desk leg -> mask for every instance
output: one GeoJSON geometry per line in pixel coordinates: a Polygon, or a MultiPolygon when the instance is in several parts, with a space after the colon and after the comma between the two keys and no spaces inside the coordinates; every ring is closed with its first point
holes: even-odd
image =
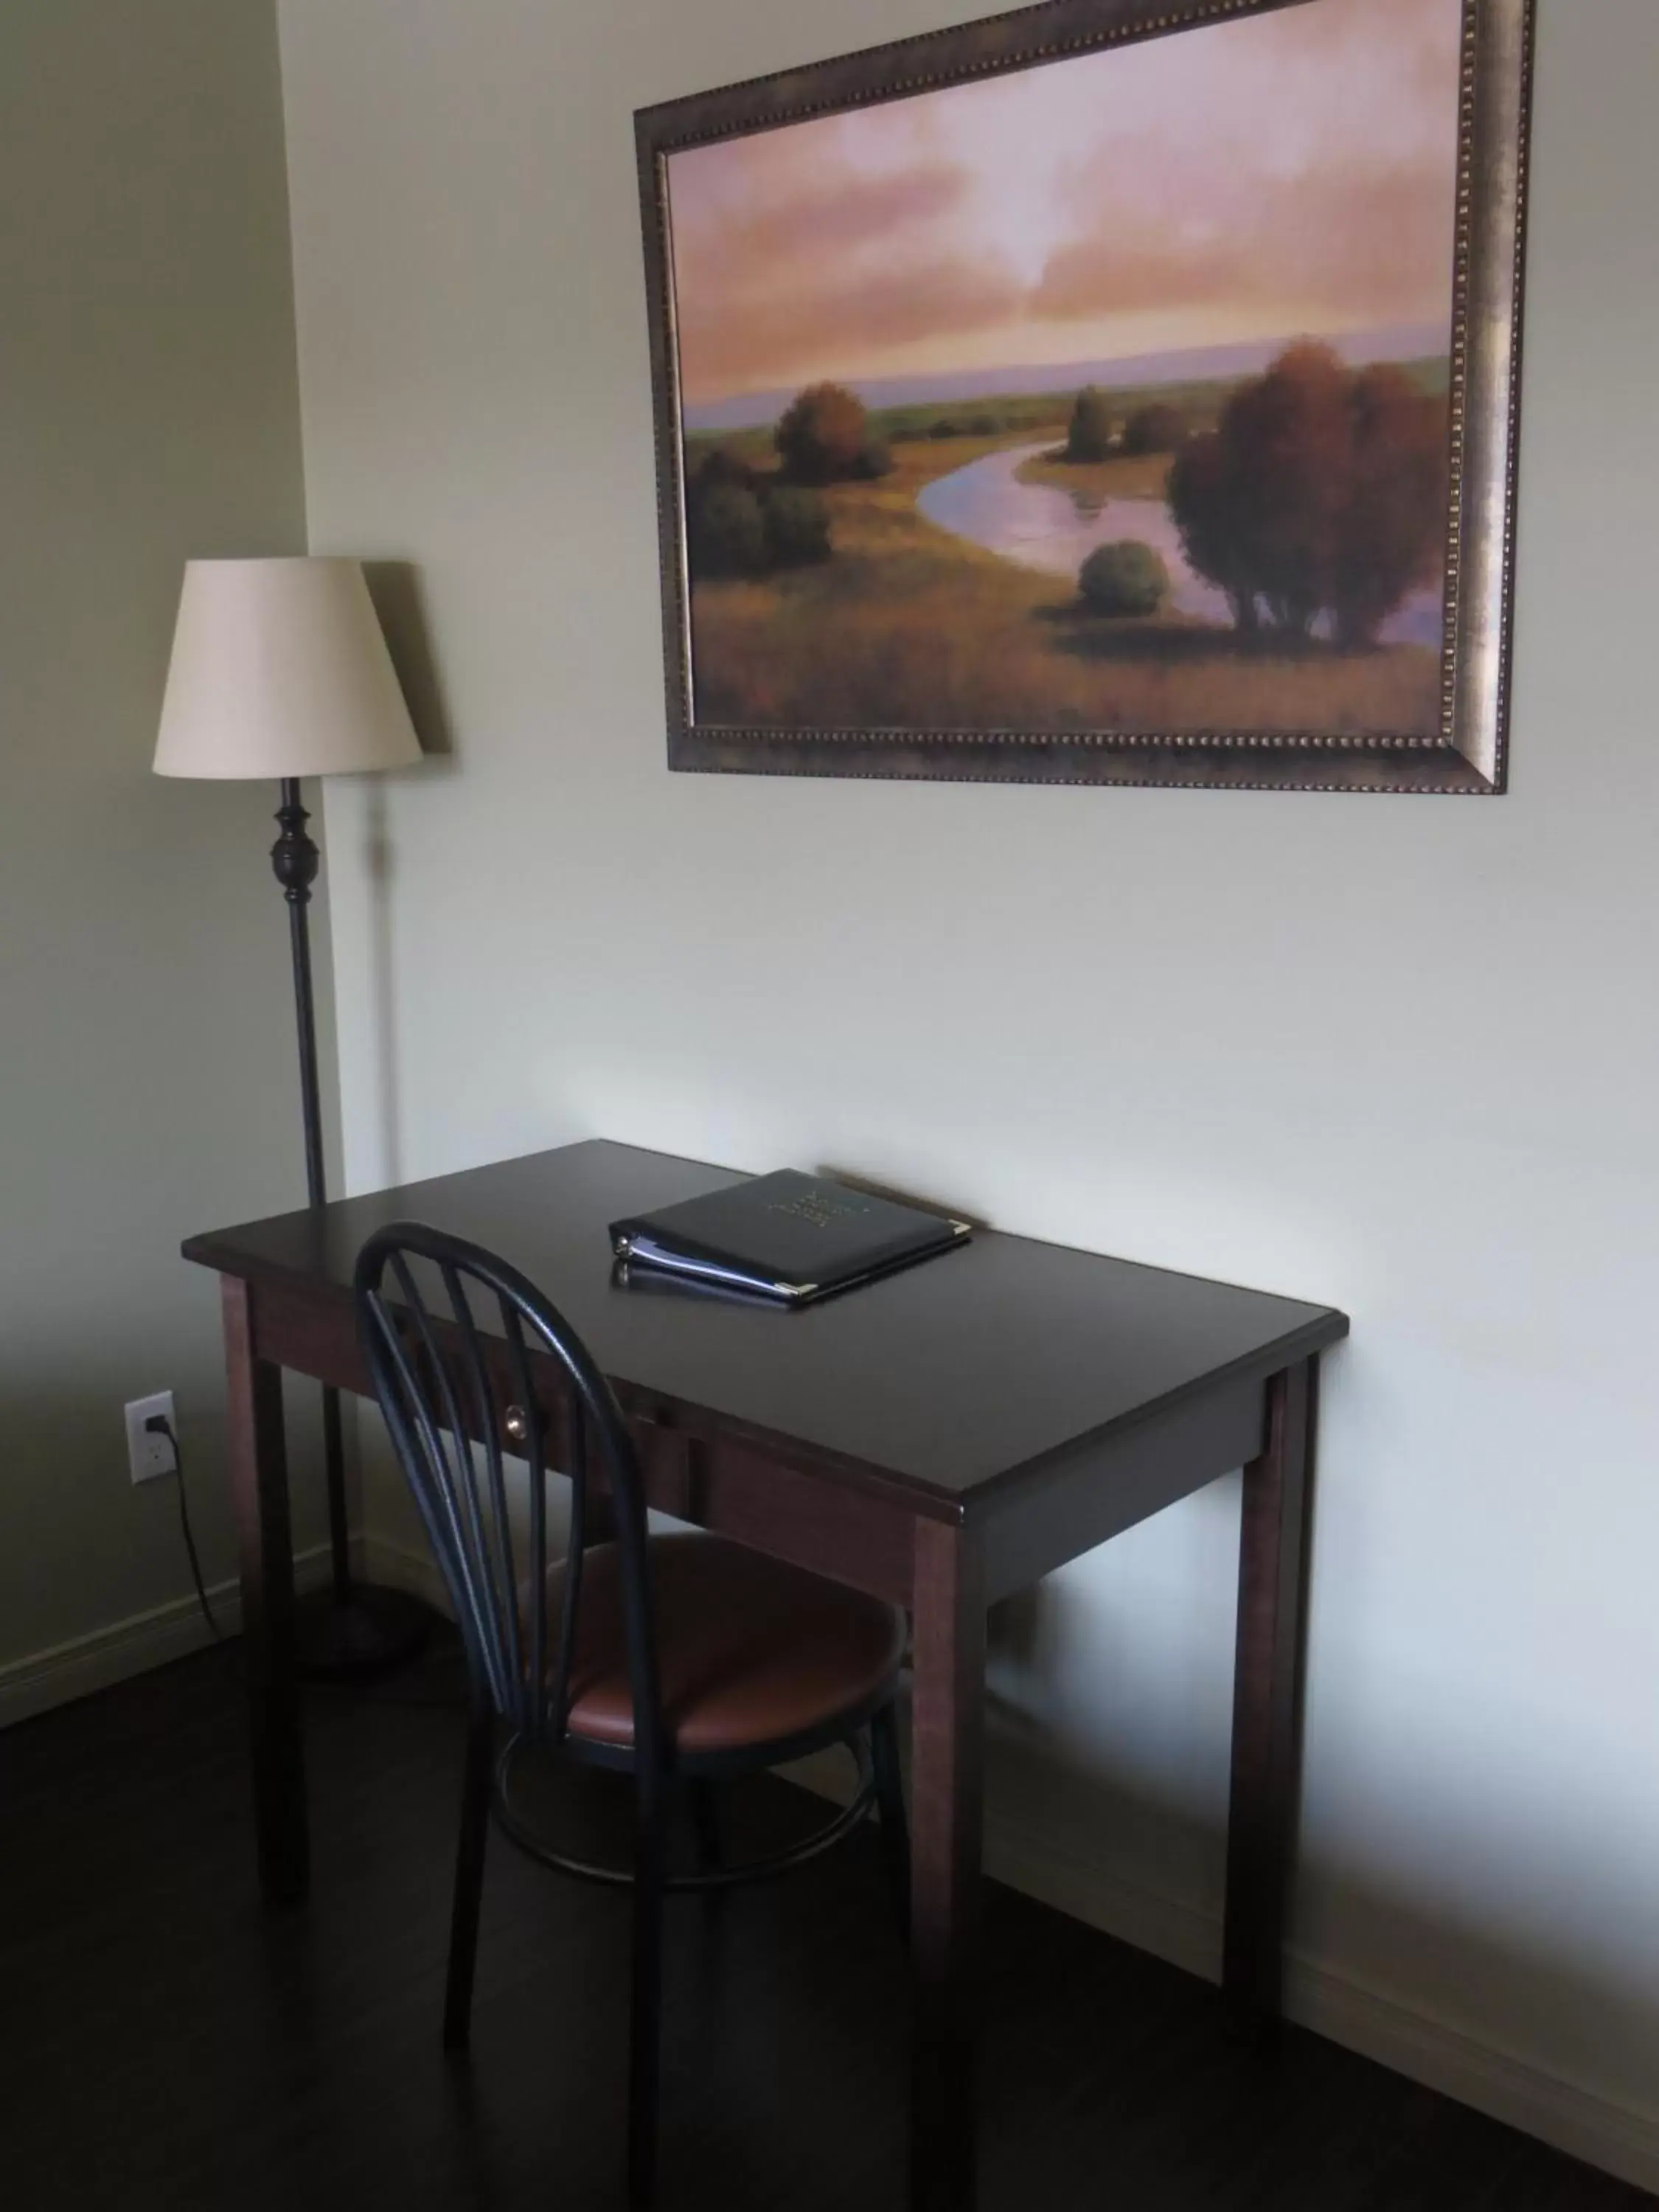
{"type": "Polygon", "coordinates": [[[281,1905],[302,1901],[308,1887],[308,1838],[294,1615],[295,1601],[281,1370],[257,1356],[249,1285],[227,1275],[221,1279],[228,1389],[228,1434],[233,1499],[237,1528],[259,1876],[267,1903],[281,1905]]]}
{"type": "Polygon", "coordinates": [[[1281,2004],[1283,1942],[1298,1808],[1305,1559],[1311,1497],[1313,1390],[1316,1362],[1310,1359],[1273,1376],[1267,1385],[1264,1452],[1244,1470],[1223,1980],[1228,2007],[1240,2025],[1255,2028],[1278,2016],[1281,2004]]]}
{"type": "Polygon", "coordinates": [[[977,1537],[958,1526],[921,1519],[915,1525],[912,1798],[912,1937],[917,1992],[913,2074],[910,2212],[972,2212],[975,2200],[976,2107],[975,2087],[976,1945],[981,1881],[986,1616],[983,1571],[977,1537]]]}

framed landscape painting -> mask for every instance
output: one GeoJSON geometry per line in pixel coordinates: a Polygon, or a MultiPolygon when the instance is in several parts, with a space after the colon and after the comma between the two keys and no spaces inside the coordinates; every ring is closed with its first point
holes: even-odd
{"type": "Polygon", "coordinates": [[[1505,788],[1531,0],[1053,0],[1047,4],[644,111],[636,118],[653,356],[671,766],[769,773],[1486,793],[1505,788]]]}

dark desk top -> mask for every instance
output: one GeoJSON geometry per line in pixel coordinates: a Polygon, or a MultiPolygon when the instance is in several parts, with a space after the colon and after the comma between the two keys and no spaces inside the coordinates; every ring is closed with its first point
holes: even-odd
{"type": "Polygon", "coordinates": [[[492,1248],[532,1277],[574,1324],[612,1382],[886,1475],[897,1485],[964,1506],[1074,1448],[1180,1402],[1221,1378],[1270,1375],[1347,1334],[1347,1318],[1330,1309],[1008,1235],[979,1231],[969,1244],[912,1269],[798,1312],[727,1303],[691,1292],[614,1282],[608,1222],[745,1179],[733,1171],[598,1139],[196,1237],[184,1246],[185,1257],[232,1276],[300,1286],[349,1288],[356,1253],[370,1231],[397,1218],[420,1220],[492,1248]]]}

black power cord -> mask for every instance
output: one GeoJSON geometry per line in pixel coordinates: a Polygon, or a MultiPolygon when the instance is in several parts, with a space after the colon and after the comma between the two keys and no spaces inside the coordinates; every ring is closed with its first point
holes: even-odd
{"type": "Polygon", "coordinates": [[[149,1416],[144,1424],[146,1431],[165,1437],[173,1455],[181,1528],[199,1608],[216,1641],[223,1644],[229,1640],[228,1633],[216,1617],[207,1592],[189,1514],[183,1452],[170,1423],[164,1414],[149,1416]]]}
{"type": "MultiPolygon", "coordinates": [[[[234,1648],[238,1641],[216,1617],[207,1591],[189,1512],[183,1451],[166,1415],[151,1415],[144,1423],[145,1431],[164,1437],[173,1450],[178,1489],[180,1524],[198,1608],[216,1644],[226,1648],[233,1680],[243,1680],[234,1648]]],[[[349,1694],[362,1695],[372,1702],[416,1709],[464,1711],[465,1696],[461,1689],[433,1695],[389,1694],[372,1682],[361,1686],[344,1680],[311,1686],[349,1694]]]]}

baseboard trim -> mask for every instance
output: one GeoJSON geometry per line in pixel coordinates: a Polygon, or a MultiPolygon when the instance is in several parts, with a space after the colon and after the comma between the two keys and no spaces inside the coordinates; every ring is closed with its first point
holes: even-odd
{"type": "MultiPolygon", "coordinates": [[[[214,1640],[193,1594],[0,1666],[0,1729],[204,1649],[214,1640]]],[[[447,1615],[450,1609],[441,1577],[430,1558],[370,1537],[352,1540],[353,1569],[365,1579],[409,1590],[447,1615]]],[[[301,1595],[325,1586],[329,1578],[330,1558],[327,1546],[317,1546],[295,1555],[295,1587],[301,1595]]],[[[209,1587],[208,1595],[222,1629],[234,1635],[241,1628],[241,1608],[239,1581],[229,1577],[209,1587]]]]}
{"type": "MultiPolygon", "coordinates": [[[[193,1593],[0,1667],[0,1728],[9,1726],[204,1649],[214,1640],[193,1593]]],[[[233,1578],[210,1586],[208,1594],[222,1627],[233,1635],[240,1629],[241,1610],[239,1583],[233,1578]]],[[[324,1545],[295,1555],[295,1587],[302,1593],[325,1585],[329,1577],[329,1553],[324,1545]]]]}
{"type": "MultiPolygon", "coordinates": [[[[1285,2014],[1299,2026],[1650,2193],[1659,2195],[1659,2118],[1619,2106],[1291,1951],[1286,1965],[1285,2014]]],[[[985,1821],[984,1866],[989,1876],[1090,1926],[1212,1982],[1218,1979],[1222,1931],[1218,1916],[1121,1879],[1103,1865],[1097,1855],[1050,1830],[1032,1828],[994,1804],[985,1821]]],[[[821,1754],[789,1769],[790,1778],[833,1801],[847,1802],[850,1791],[843,1762],[834,1754],[821,1754]]]]}
{"type": "Polygon", "coordinates": [[[1299,2025],[1652,2194],[1659,2194],[1659,2118],[1620,2106],[1486,2042],[1477,2040],[1432,2017],[1293,1954],[1287,1964],[1286,2012],[1299,2025]]]}
{"type": "MultiPolygon", "coordinates": [[[[1285,2015],[1302,2027],[1651,2193],[1659,2194],[1659,2118],[1620,2106],[1292,1951],[1286,1962],[1285,2015]]],[[[1088,1856],[1005,1815],[992,1814],[986,1830],[986,1868],[992,1876],[1079,1920],[1212,1981],[1218,1978],[1222,1933],[1218,1917],[1116,1878],[1088,1856]]]]}

